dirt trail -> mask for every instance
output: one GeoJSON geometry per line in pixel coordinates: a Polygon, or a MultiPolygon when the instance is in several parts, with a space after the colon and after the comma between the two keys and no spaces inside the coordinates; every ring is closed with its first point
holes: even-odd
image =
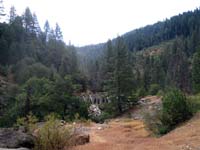
{"type": "MultiPolygon", "coordinates": [[[[127,119],[127,118],[123,116],[119,118],[111,120],[108,124],[104,125],[97,124],[93,124],[89,132],[90,136],[90,143],[83,145],[74,147],[73,150],[200,150],[200,114],[197,114],[194,118],[187,122],[168,134],[162,137],[158,138],[151,136],[151,133],[146,129],[144,124],[142,120],[127,119]]],[[[155,96],[153,99],[155,100],[155,96]]]]}

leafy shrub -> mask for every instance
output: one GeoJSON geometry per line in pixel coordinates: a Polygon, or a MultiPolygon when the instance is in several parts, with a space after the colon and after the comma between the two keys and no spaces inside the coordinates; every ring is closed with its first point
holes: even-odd
{"type": "Polygon", "coordinates": [[[163,96],[164,95],[164,91],[163,90],[159,90],[156,95],[159,96],[163,96]]]}
{"type": "Polygon", "coordinates": [[[38,121],[38,119],[31,113],[25,117],[19,118],[17,119],[17,123],[14,125],[17,127],[24,126],[26,131],[32,133],[36,128],[36,124],[38,121]]]}
{"type": "Polygon", "coordinates": [[[136,92],[136,97],[140,98],[147,95],[147,93],[145,89],[146,88],[139,88],[136,92]]]}
{"type": "Polygon", "coordinates": [[[151,86],[150,84],[149,94],[152,95],[156,95],[160,89],[160,86],[157,84],[152,84],[151,86]]]}
{"type": "Polygon", "coordinates": [[[71,129],[64,126],[61,126],[60,121],[56,119],[57,118],[53,115],[51,115],[47,117],[47,120],[43,127],[41,127],[38,131],[35,142],[35,150],[62,150],[68,146],[70,144],[68,143],[71,136],[71,129]]]}
{"type": "Polygon", "coordinates": [[[188,97],[188,98],[190,101],[190,107],[192,111],[192,113],[196,113],[196,112],[200,111],[200,92],[199,94],[193,95],[188,97]]]}
{"type": "Polygon", "coordinates": [[[191,107],[191,106],[186,97],[180,90],[176,89],[170,89],[164,96],[162,101],[162,106],[161,110],[158,109],[153,112],[150,114],[144,114],[144,117],[145,123],[150,130],[156,135],[161,135],[165,134],[174,128],[175,128],[175,126],[182,122],[183,122],[190,118],[192,114],[191,107]]]}
{"type": "Polygon", "coordinates": [[[165,131],[163,130],[162,132],[164,133],[169,131],[173,129],[176,125],[190,118],[192,114],[190,107],[185,95],[179,90],[177,89],[173,89],[166,93],[166,94],[163,99],[163,105],[161,119],[163,129],[167,130],[165,131]]]}
{"type": "Polygon", "coordinates": [[[8,67],[6,66],[4,66],[0,64],[0,74],[4,75],[5,77],[8,73],[8,67]]]}
{"type": "Polygon", "coordinates": [[[102,112],[100,116],[92,116],[90,117],[92,121],[96,122],[97,123],[104,123],[104,121],[112,117],[111,116],[108,112],[102,112]]]}
{"type": "Polygon", "coordinates": [[[149,130],[153,132],[153,134],[158,135],[160,135],[160,133],[162,129],[161,130],[162,125],[161,120],[161,114],[160,110],[156,109],[158,110],[155,110],[155,112],[149,113],[144,113],[144,121],[146,125],[146,126],[149,130]]]}

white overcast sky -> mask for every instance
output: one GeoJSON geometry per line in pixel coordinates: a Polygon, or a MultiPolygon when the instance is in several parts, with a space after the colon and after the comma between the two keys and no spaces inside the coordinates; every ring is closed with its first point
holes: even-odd
{"type": "Polygon", "coordinates": [[[193,10],[200,7],[200,0],[4,0],[4,5],[7,10],[14,4],[18,14],[21,15],[24,11],[27,6],[30,7],[31,11],[36,13],[41,26],[43,28],[45,20],[48,19],[52,27],[54,27],[57,21],[62,30],[65,42],[68,43],[70,39],[73,45],[80,46],[91,44],[94,44],[107,41],[109,38],[113,38],[124,33],[137,28],[142,27],[149,24],[152,24],[158,21],[162,21],[170,17],[189,10],[193,10]]]}

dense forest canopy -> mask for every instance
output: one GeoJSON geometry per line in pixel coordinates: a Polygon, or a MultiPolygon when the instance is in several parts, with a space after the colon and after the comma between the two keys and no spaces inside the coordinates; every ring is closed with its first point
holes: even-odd
{"type": "MultiPolygon", "coordinates": [[[[155,84],[163,88],[170,86],[174,86],[180,88],[185,91],[189,92],[193,92],[192,85],[192,76],[191,71],[193,59],[193,54],[199,49],[200,29],[199,30],[200,10],[198,9],[194,9],[196,10],[183,13],[161,22],[156,23],[139,29],[134,30],[122,35],[122,37],[129,51],[131,51],[131,60],[130,65],[132,65],[133,79],[134,77],[137,86],[139,85],[146,90],[149,90],[150,86],[155,84]]],[[[96,78],[93,74],[103,74],[103,69],[105,66],[105,59],[107,54],[106,49],[108,43],[104,43],[100,45],[87,46],[81,48],[77,48],[77,52],[82,57],[79,60],[83,68],[81,68],[92,81],[94,77],[96,83],[92,82],[99,87],[103,86],[102,80],[105,80],[102,78],[96,78]]],[[[117,39],[112,39],[112,45],[117,45],[117,39]]],[[[97,90],[102,90],[102,88],[97,88],[97,90]]]]}
{"type": "MultiPolygon", "coordinates": [[[[161,94],[170,87],[175,87],[189,94],[200,92],[200,64],[200,10],[189,11],[161,22],[131,31],[108,42],[96,45],[81,47],[75,47],[64,43],[61,29],[57,23],[53,29],[47,20],[42,30],[39,25],[36,14],[32,13],[28,7],[21,16],[17,15],[14,7],[10,7],[9,22],[0,23],[0,109],[0,126],[10,126],[14,124],[17,119],[31,113],[41,120],[50,113],[56,113],[66,120],[73,120],[77,116],[85,118],[89,118],[87,109],[89,104],[81,99],[79,95],[88,91],[95,93],[102,92],[104,96],[110,100],[110,103],[101,106],[105,116],[114,116],[126,110],[137,103],[137,100],[141,97],[150,94],[150,95],[161,94]]],[[[5,14],[0,12],[1,16],[5,14]]]]}
{"type": "Polygon", "coordinates": [[[61,118],[68,116],[69,119],[74,117],[75,113],[79,113],[86,117],[87,117],[87,113],[86,104],[82,103],[74,94],[82,90],[83,80],[78,70],[78,65],[76,52],[74,46],[65,44],[62,39],[62,32],[58,24],[56,24],[55,28],[51,28],[47,20],[42,31],[39,25],[36,14],[33,14],[29,8],[27,8],[22,16],[18,16],[15,12],[15,8],[13,6],[10,10],[10,18],[8,23],[0,23],[0,74],[2,78],[2,82],[5,82],[5,88],[2,83],[0,88],[1,94],[0,100],[1,112],[0,125],[10,125],[19,117],[21,117],[31,112],[38,117],[42,119],[46,115],[52,112],[57,113],[63,117],[61,118]]]}

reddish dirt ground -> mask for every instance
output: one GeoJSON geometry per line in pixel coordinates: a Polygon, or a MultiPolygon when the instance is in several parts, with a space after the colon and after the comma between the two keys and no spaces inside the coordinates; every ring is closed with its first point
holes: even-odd
{"type": "Polygon", "coordinates": [[[158,138],[152,136],[151,134],[146,128],[143,122],[144,121],[124,118],[120,118],[111,120],[108,124],[103,126],[98,124],[93,124],[89,132],[90,136],[90,143],[83,145],[74,147],[73,150],[200,150],[200,114],[198,114],[186,123],[177,128],[166,135],[162,137],[158,138]]]}

